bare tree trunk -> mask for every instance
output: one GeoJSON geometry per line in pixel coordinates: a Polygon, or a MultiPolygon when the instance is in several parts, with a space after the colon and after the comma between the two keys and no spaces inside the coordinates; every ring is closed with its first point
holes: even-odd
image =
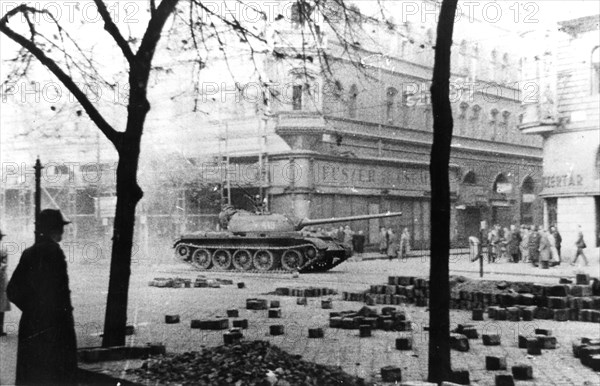
{"type": "Polygon", "coordinates": [[[119,160],[117,171],[117,181],[116,185],[117,195],[117,204],[114,225],[109,285],[102,346],[104,347],[125,345],[125,330],[127,319],[128,291],[130,278],[131,253],[132,249],[135,223],[135,211],[137,203],[142,197],[142,192],[137,183],[137,175],[139,151],[139,141],[133,140],[124,144],[119,160]]]}
{"type": "Polygon", "coordinates": [[[450,59],[454,20],[458,0],[443,0],[438,23],[433,76],[431,89],[433,117],[433,141],[430,162],[431,190],[431,237],[430,294],[430,321],[428,381],[438,383],[451,380],[451,364],[449,334],[450,323],[449,312],[450,295],[449,290],[450,213],[450,199],[449,168],[453,123],[449,94],[450,68],[450,59]]]}

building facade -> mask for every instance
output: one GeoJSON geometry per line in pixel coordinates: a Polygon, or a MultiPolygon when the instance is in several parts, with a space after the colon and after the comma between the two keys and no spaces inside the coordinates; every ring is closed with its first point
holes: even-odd
{"type": "Polygon", "coordinates": [[[543,137],[543,189],[540,194],[544,200],[544,222],[545,226],[556,225],[563,236],[565,248],[572,254],[580,225],[588,247],[599,247],[600,217],[600,44],[598,25],[599,15],[560,22],[560,34],[554,38],[557,45],[547,47],[537,62],[531,61],[530,71],[542,74],[540,84],[541,97],[538,101],[525,105],[525,118],[521,129],[523,133],[543,137]],[[553,68],[553,61],[557,72],[543,72],[547,68],[553,68]]]}
{"type": "MultiPolygon", "coordinates": [[[[301,218],[337,217],[389,211],[403,211],[401,218],[366,221],[348,224],[355,230],[363,230],[370,244],[377,243],[380,226],[391,227],[397,232],[408,227],[415,249],[429,246],[430,200],[429,163],[433,122],[429,92],[435,41],[435,17],[426,23],[417,15],[413,22],[396,23],[358,16],[354,41],[340,41],[332,28],[324,23],[317,30],[292,11],[292,16],[265,28],[266,44],[263,51],[241,48],[225,60],[207,59],[201,73],[204,81],[193,94],[185,94],[181,88],[190,84],[190,58],[158,56],[154,66],[163,69],[152,80],[158,92],[153,100],[142,145],[146,176],[141,185],[147,193],[139,207],[150,232],[168,238],[183,232],[217,225],[218,191],[236,206],[252,209],[252,198],[257,194],[266,197],[270,210],[301,218]],[[253,66],[248,65],[251,53],[253,66]]],[[[452,52],[452,98],[454,133],[450,171],[452,201],[451,222],[453,245],[465,245],[469,236],[478,234],[480,221],[501,225],[542,223],[541,182],[542,153],[540,137],[523,135],[519,130],[522,87],[520,83],[521,54],[515,48],[515,33],[483,22],[463,23],[455,25],[455,45],[452,52]]],[[[72,206],[73,216],[79,215],[77,208],[86,206],[90,220],[110,225],[110,206],[114,196],[114,183],[107,182],[91,193],[82,178],[82,184],[70,188],[83,201],[93,198],[88,205],[72,206]],[[94,202],[104,201],[102,213],[94,202]]],[[[5,207],[31,207],[31,199],[11,197],[31,193],[31,184],[5,193],[5,207]]],[[[116,153],[106,149],[99,164],[114,165],[116,153]]],[[[236,34],[227,43],[241,45],[236,34]]],[[[94,126],[86,120],[87,134],[94,126]]],[[[176,47],[157,52],[177,52],[176,47]]],[[[95,157],[88,149],[83,155],[95,157]]]]}

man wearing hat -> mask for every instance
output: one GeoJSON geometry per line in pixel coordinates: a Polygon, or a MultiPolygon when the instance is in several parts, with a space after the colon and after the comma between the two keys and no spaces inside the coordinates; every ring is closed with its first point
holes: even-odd
{"type": "Polygon", "coordinates": [[[24,251],[7,287],[8,297],[22,312],[19,328],[19,342],[17,358],[16,384],[67,384],[76,382],[77,363],[76,352],[76,341],[67,270],[66,258],[58,243],[62,240],[64,225],[68,224],[59,210],[47,209],[40,212],[38,228],[40,234],[39,241],[24,251]]]}

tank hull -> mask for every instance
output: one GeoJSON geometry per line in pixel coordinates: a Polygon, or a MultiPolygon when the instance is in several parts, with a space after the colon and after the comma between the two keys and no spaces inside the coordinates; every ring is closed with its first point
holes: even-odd
{"type": "Polygon", "coordinates": [[[237,235],[227,232],[203,232],[195,234],[183,236],[175,242],[174,247],[178,258],[199,270],[228,270],[244,272],[293,272],[297,271],[302,273],[319,272],[326,272],[351,257],[351,248],[328,237],[312,236],[303,235],[298,232],[285,232],[267,235],[261,234],[253,234],[237,235]]]}

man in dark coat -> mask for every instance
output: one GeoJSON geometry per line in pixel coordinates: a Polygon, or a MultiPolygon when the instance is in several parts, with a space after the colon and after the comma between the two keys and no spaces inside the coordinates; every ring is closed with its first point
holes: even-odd
{"type": "Polygon", "coordinates": [[[24,251],[7,287],[8,297],[22,312],[19,328],[19,341],[17,359],[16,384],[75,384],[77,370],[76,341],[65,255],[58,244],[62,239],[64,225],[68,223],[64,220],[60,211],[48,209],[40,213],[39,224],[40,240],[24,251]]]}
{"type": "Polygon", "coordinates": [[[541,236],[538,231],[538,227],[534,225],[531,232],[529,236],[529,242],[528,246],[530,259],[532,265],[536,267],[538,266],[540,253],[539,252],[540,242],[541,236]]]}

